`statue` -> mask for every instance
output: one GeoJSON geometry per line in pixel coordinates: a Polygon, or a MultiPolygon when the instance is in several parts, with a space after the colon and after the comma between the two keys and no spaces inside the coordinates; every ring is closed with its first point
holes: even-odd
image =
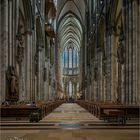
{"type": "Polygon", "coordinates": [[[121,64],[125,63],[124,62],[124,47],[122,41],[119,41],[119,43],[117,51],[118,62],[121,64]]]}
{"type": "Polygon", "coordinates": [[[17,101],[18,99],[18,80],[15,68],[13,66],[9,66],[7,73],[8,87],[9,88],[8,91],[8,96],[9,100],[13,101],[17,101]]]}
{"type": "Polygon", "coordinates": [[[123,43],[125,38],[123,30],[123,25],[121,21],[122,26],[121,24],[121,27],[118,28],[120,28],[119,41],[117,52],[118,61],[120,64],[124,64],[124,44],[123,43]]]}
{"type": "Polygon", "coordinates": [[[24,57],[24,44],[23,46],[24,41],[23,37],[24,33],[22,33],[23,31],[22,32],[23,28],[23,24],[22,26],[19,22],[18,28],[18,32],[16,36],[17,40],[17,55],[16,53],[17,57],[17,61],[20,63],[21,63],[24,57]]]}

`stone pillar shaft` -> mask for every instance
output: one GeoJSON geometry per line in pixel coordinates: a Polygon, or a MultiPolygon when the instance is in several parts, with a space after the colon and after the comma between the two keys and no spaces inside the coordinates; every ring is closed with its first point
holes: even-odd
{"type": "Polygon", "coordinates": [[[5,73],[7,69],[8,65],[8,1],[1,1],[1,6],[0,4],[1,8],[0,10],[1,18],[3,20],[0,20],[1,22],[1,30],[0,34],[1,42],[0,46],[1,44],[0,50],[1,48],[0,60],[1,58],[0,62],[1,60],[0,67],[0,85],[1,99],[0,97],[1,101],[4,101],[6,97],[6,75],[5,73]]]}

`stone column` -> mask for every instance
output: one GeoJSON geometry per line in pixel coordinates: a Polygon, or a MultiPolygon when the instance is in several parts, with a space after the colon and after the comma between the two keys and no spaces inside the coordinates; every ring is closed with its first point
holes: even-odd
{"type": "Polygon", "coordinates": [[[125,12],[124,16],[125,22],[124,26],[125,24],[125,102],[127,105],[129,101],[129,97],[128,94],[129,96],[128,91],[128,80],[129,82],[128,77],[128,48],[127,50],[128,46],[128,23],[127,25],[128,21],[128,18],[129,20],[127,12],[128,10],[128,8],[126,4],[124,8],[124,14],[125,12]]]}
{"type": "Polygon", "coordinates": [[[32,84],[33,80],[32,81],[33,74],[33,69],[34,69],[32,64],[33,58],[33,51],[34,53],[33,49],[34,45],[33,47],[33,38],[34,40],[33,35],[33,31],[31,35],[30,38],[31,36],[30,45],[30,100],[32,103],[33,99],[33,93],[32,89],[33,83],[32,84]]]}
{"type": "Polygon", "coordinates": [[[117,89],[117,95],[118,93],[117,97],[120,101],[121,99],[121,90],[122,78],[121,79],[122,75],[122,72],[121,74],[122,68],[122,67],[120,63],[118,63],[118,76],[117,89]]]}
{"type": "Polygon", "coordinates": [[[1,80],[0,84],[1,100],[0,102],[4,101],[6,96],[6,75],[5,73],[7,69],[8,65],[8,1],[1,1],[1,19],[3,20],[0,20],[1,24],[0,22],[1,30],[0,34],[1,42],[1,48],[0,46],[1,52],[0,57],[1,61],[0,66],[0,82],[1,80]]]}
{"type": "MultiPolygon", "coordinates": [[[[2,6],[2,1],[0,1],[0,47],[2,45],[2,36],[1,23],[2,25],[1,20],[2,6]]],[[[2,70],[1,72],[2,68],[2,64],[1,66],[2,63],[1,58],[2,52],[1,51],[1,47],[0,49],[0,85],[2,84],[2,79],[1,81],[2,77],[2,70]]],[[[4,101],[3,97],[4,99],[4,94],[3,96],[2,91],[1,85],[0,87],[0,94],[1,92],[0,97],[0,105],[2,101],[4,101]]]]}
{"type": "Polygon", "coordinates": [[[46,97],[47,95],[47,100],[49,100],[49,60],[47,59],[46,61],[47,65],[46,63],[47,70],[46,74],[47,74],[46,84],[45,85],[46,87],[45,94],[47,94],[46,97]]]}
{"type": "Polygon", "coordinates": [[[45,100],[49,100],[49,63],[47,58],[45,63],[47,64],[45,64],[46,70],[46,80],[44,85],[45,87],[44,88],[45,100]]]}
{"type": "Polygon", "coordinates": [[[125,101],[125,68],[124,63],[121,67],[121,103],[123,103],[124,105],[125,101]]]}
{"type": "Polygon", "coordinates": [[[74,83],[74,97],[76,100],[77,94],[77,83],[74,83]]]}
{"type": "MultiPolygon", "coordinates": [[[[96,96],[98,102],[99,100],[100,102],[100,48],[97,48],[96,55],[97,60],[96,64],[97,70],[96,75],[97,73],[97,85],[96,90],[97,88],[96,93],[97,98],[96,96]]],[[[100,47],[99,45],[98,47],[100,47]]]]}
{"type": "Polygon", "coordinates": [[[133,83],[132,78],[133,71],[132,66],[132,46],[133,48],[132,44],[133,46],[132,37],[132,30],[131,32],[132,26],[131,15],[132,11],[131,2],[129,2],[128,5],[128,10],[129,8],[128,13],[128,18],[129,16],[128,23],[128,82],[129,80],[128,86],[129,100],[128,104],[131,104],[132,102],[132,97],[133,99],[132,92],[133,83]]]}
{"type": "Polygon", "coordinates": [[[104,53],[100,52],[100,74],[99,72],[100,78],[100,101],[103,101],[103,71],[102,66],[103,54],[104,53]]]}
{"type": "Polygon", "coordinates": [[[140,40],[136,37],[138,37],[138,31],[140,27],[138,25],[138,21],[140,17],[138,17],[140,13],[138,15],[138,4],[136,0],[134,0],[132,3],[132,21],[133,23],[132,28],[131,32],[132,30],[132,39],[133,43],[132,50],[132,60],[133,64],[132,62],[133,75],[132,75],[133,77],[132,78],[133,84],[132,95],[133,93],[132,104],[135,104],[136,102],[138,90],[137,92],[137,82],[140,82],[140,81],[137,81],[137,76],[138,78],[137,73],[138,67],[140,63],[138,65],[137,60],[137,59],[139,55],[137,55],[138,50],[137,41],[138,40],[140,40]]]}
{"type": "MultiPolygon", "coordinates": [[[[96,88],[96,98],[98,102],[100,99],[100,59],[99,61],[100,57],[100,48],[97,48],[96,55],[96,64],[97,70],[95,76],[96,74],[96,83],[97,81],[96,88]]],[[[99,46],[98,45],[98,47],[99,47],[99,46]]]]}
{"type": "Polygon", "coordinates": [[[104,74],[103,79],[103,91],[102,95],[103,97],[102,96],[104,103],[106,100],[106,94],[107,96],[106,91],[106,76],[104,74]]]}
{"type": "Polygon", "coordinates": [[[12,65],[13,67],[12,57],[13,53],[12,55],[12,46],[13,48],[12,44],[12,40],[13,42],[12,37],[13,36],[12,33],[13,33],[12,30],[12,26],[13,22],[12,21],[14,17],[11,15],[13,14],[12,9],[13,1],[9,0],[8,3],[8,50],[9,54],[7,55],[9,55],[8,59],[9,65],[12,65]]]}
{"type": "Polygon", "coordinates": [[[66,83],[64,83],[64,93],[67,97],[67,90],[66,92],[67,87],[66,89],[66,83]]]}
{"type": "Polygon", "coordinates": [[[32,78],[31,76],[32,84],[32,88],[31,86],[32,94],[32,101],[36,101],[36,84],[35,86],[36,80],[36,75],[35,71],[36,73],[35,64],[35,58],[36,48],[36,44],[35,40],[36,40],[35,34],[35,30],[33,31],[32,32],[32,41],[33,39],[32,44],[32,59],[31,64],[32,78]]]}
{"type": "Polygon", "coordinates": [[[69,98],[69,82],[67,82],[66,90],[67,98],[69,98]]]}
{"type": "Polygon", "coordinates": [[[115,98],[114,95],[115,97],[114,92],[115,92],[114,89],[114,83],[115,85],[114,80],[114,64],[113,66],[114,62],[114,57],[113,53],[114,49],[113,51],[114,45],[114,35],[112,32],[109,38],[110,49],[108,50],[110,50],[109,57],[110,57],[109,60],[109,74],[110,72],[109,77],[110,77],[109,86],[109,101],[111,101],[115,100],[115,98]]]}
{"type": "MultiPolygon", "coordinates": [[[[107,90],[107,78],[108,78],[108,70],[107,70],[107,59],[108,59],[107,52],[109,51],[107,50],[108,43],[107,43],[107,36],[104,37],[104,52],[105,54],[104,54],[105,55],[105,60],[104,60],[104,77],[103,77],[103,81],[104,81],[104,101],[106,101],[107,100],[107,95],[109,94],[107,92],[109,91],[107,90]]],[[[107,31],[106,31],[107,32],[107,31]]],[[[106,34],[107,34],[107,33],[106,34]]]]}
{"type": "Polygon", "coordinates": [[[111,96],[110,100],[113,101],[117,100],[116,99],[116,95],[117,89],[116,91],[117,86],[116,88],[117,80],[116,82],[117,76],[116,77],[117,73],[117,69],[116,64],[117,64],[116,57],[116,43],[115,45],[116,41],[113,40],[115,40],[115,36],[112,32],[111,37],[111,41],[110,39],[111,43],[110,46],[111,44],[110,51],[110,59],[111,63],[110,61],[111,66],[110,67],[111,71],[110,71],[111,73],[110,77],[111,75],[110,88],[110,95],[111,93],[110,97],[111,96]]]}
{"type": "Polygon", "coordinates": [[[37,101],[41,100],[41,95],[42,97],[41,93],[42,95],[42,77],[43,79],[42,75],[42,71],[43,73],[42,68],[42,46],[39,41],[37,45],[38,61],[38,68],[37,81],[37,97],[35,97],[39,100],[37,101]]]}
{"type": "Polygon", "coordinates": [[[92,86],[90,82],[90,88],[89,86],[90,93],[89,100],[92,100],[92,86]]]}
{"type": "Polygon", "coordinates": [[[89,70],[90,69],[88,65],[87,67],[86,80],[87,80],[86,83],[86,99],[89,100],[90,90],[90,83],[89,70]]]}
{"type": "Polygon", "coordinates": [[[134,28],[135,24],[134,17],[133,18],[134,11],[132,7],[134,1],[128,1],[128,4],[127,2],[125,13],[126,13],[125,17],[126,19],[125,23],[126,21],[126,41],[125,39],[126,47],[126,59],[125,72],[126,76],[125,74],[126,80],[125,78],[126,88],[126,103],[128,104],[132,104],[134,102],[135,98],[135,68],[134,66],[136,61],[136,54],[135,49],[136,51],[136,46],[135,44],[136,40],[134,38],[136,34],[136,29],[134,28]]]}
{"type": "Polygon", "coordinates": [[[52,81],[51,79],[51,93],[53,100],[55,97],[55,93],[54,80],[55,76],[54,78],[54,65],[52,65],[51,74],[52,79],[51,77],[52,81]]]}
{"type": "Polygon", "coordinates": [[[34,91],[34,87],[33,89],[34,85],[33,87],[34,79],[34,75],[35,77],[34,72],[34,56],[35,52],[34,49],[35,44],[34,41],[35,43],[34,32],[32,32],[32,36],[30,44],[31,48],[30,55],[30,101],[34,101],[35,100],[34,91]]]}
{"type": "Polygon", "coordinates": [[[31,40],[32,40],[31,36],[31,32],[29,31],[27,31],[26,37],[26,41],[25,56],[25,77],[26,75],[25,80],[25,84],[26,82],[25,88],[26,92],[25,95],[26,93],[25,97],[27,101],[30,101],[31,87],[30,79],[31,73],[30,65],[31,63],[30,64],[31,58],[30,56],[31,52],[31,47],[32,49],[31,44],[32,46],[31,40]]]}
{"type": "Polygon", "coordinates": [[[140,36],[140,1],[138,6],[138,1],[135,1],[135,2],[137,6],[136,13],[136,18],[137,16],[136,21],[136,28],[137,32],[136,39],[136,71],[137,69],[136,74],[136,97],[137,101],[135,102],[140,103],[140,93],[139,95],[140,89],[140,38],[139,40],[140,36]]]}
{"type": "Polygon", "coordinates": [[[74,85],[73,80],[71,86],[72,84],[71,88],[72,86],[72,98],[74,98],[74,85]]]}
{"type": "Polygon", "coordinates": [[[19,9],[16,7],[19,7],[18,0],[14,0],[13,2],[12,11],[13,15],[12,24],[12,60],[15,65],[16,61],[16,48],[15,50],[16,44],[16,37],[17,29],[18,23],[17,25],[18,17],[19,9]]]}
{"type": "Polygon", "coordinates": [[[42,99],[44,102],[45,98],[45,91],[44,93],[45,85],[45,81],[44,77],[45,69],[45,44],[43,43],[44,44],[43,47],[43,52],[42,52],[43,54],[42,58],[43,56],[42,60],[43,58],[42,62],[43,60],[42,67],[42,99]]]}
{"type": "Polygon", "coordinates": [[[106,51],[107,55],[106,53],[107,59],[107,64],[106,62],[107,68],[106,83],[106,100],[109,101],[111,100],[111,35],[109,32],[106,39],[106,51]]]}
{"type": "Polygon", "coordinates": [[[97,97],[98,101],[101,101],[102,99],[102,91],[103,93],[102,88],[102,53],[101,46],[98,46],[101,48],[98,48],[97,52],[96,56],[97,54],[97,97]]]}
{"type": "MultiPolygon", "coordinates": [[[[91,78],[91,100],[93,100],[94,88],[93,90],[94,85],[93,84],[94,79],[93,74],[93,63],[91,63],[91,76],[90,74],[91,78]]],[[[92,60],[91,59],[91,61],[92,61],[92,60]]]]}

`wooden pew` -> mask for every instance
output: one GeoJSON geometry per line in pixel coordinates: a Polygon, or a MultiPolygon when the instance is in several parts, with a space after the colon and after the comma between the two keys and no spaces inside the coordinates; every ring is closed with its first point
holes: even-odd
{"type": "Polygon", "coordinates": [[[138,105],[125,105],[125,107],[127,118],[131,119],[132,118],[139,118],[140,116],[139,117],[140,113],[140,106],[138,105]]]}
{"type": "Polygon", "coordinates": [[[1,113],[1,117],[4,118],[13,118],[17,120],[20,119],[30,119],[31,115],[33,115],[34,111],[35,112],[39,114],[39,120],[40,120],[50,113],[51,112],[65,101],[50,101],[48,102],[40,102],[36,103],[36,107],[34,107],[30,105],[24,104],[25,103],[14,105],[4,106],[0,106],[1,113]]]}
{"type": "Polygon", "coordinates": [[[39,119],[42,119],[43,115],[42,117],[42,111],[40,107],[34,107],[26,105],[11,105],[7,107],[2,106],[0,107],[1,111],[1,117],[10,118],[11,118],[11,117],[16,119],[17,120],[22,118],[22,119],[24,118],[29,119],[29,118],[31,114],[31,113],[35,112],[39,113],[39,119]]]}
{"type": "MultiPolygon", "coordinates": [[[[129,119],[139,117],[139,113],[140,107],[137,105],[124,105],[119,103],[105,102],[91,102],[79,100],[78,102],[77,100],[77,104],[78,104],[87,110],[95,116],[99,118],[99,119],[103,119],[109,115],[111,116],[112,113],[112,117],[115,117],[115,116],[116,115],[116,117],[117,117],[125,116],[126,119],[131,118],[129,119]],[[103,111],[106,110],[108,111],[108,113],[103,111]],[[115,113],[114,115],[115,110],[116,112],[116,114],[115,113]]],[[[124,117],[121,117],[124,119],[122,119],[125,123],[124,117]]]]}
{"type": "Polygon", "coordinates": [[[118,123],[119,124],[125,124],[126,122],[126,115],[124,111],[125,110],[115,109],[106,109],[103,111],[105,115],[104,117],[104,121],[108,120],[106,121],[110,122],[111,118],[113,122],[114,121],[116,120],[118,123]]]}
{"type": "Polygon", "coordinates": [[[109,109],[107,110],[116,109],[124,111],[127,118],[134,118],[139,117],[139,109],[140,109],[138,105],[129,105],[115,104],[101,104],[97,106],[97,117],[100,119],[102,119],[105,115],[103,111],[109,109]]]}
{"type": "Polygon", "coordinates": [[[45,115],[48,115],[50,113],[59,106],[65,102],[63,100],[59,100],[57,101],[50,101],[45,103],[45,115]]]}

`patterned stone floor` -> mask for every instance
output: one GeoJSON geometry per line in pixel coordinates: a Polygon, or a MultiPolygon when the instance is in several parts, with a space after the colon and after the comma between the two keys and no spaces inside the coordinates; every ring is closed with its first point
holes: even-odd
{"type": "Polygon", "coordinates": [[[89,122],[93,121],[100,122],[102,121],[98,119],[88,112],[83,108],[76,104],[66,103],[64,104],[63,104],[59,107],[56,109],[42,120],[41,122],[89,122]]]}
{"type": "Polygon", "coordinates": [[[101,129],[95,130],[95,129],[93,130],[12,130],[4,131],[2,130],[1,140],[139,140],[139,134],[138,130],[132,129],[118,130],[120,129],[114,130],[107,130],[101,129]]]}
{"type": "Polygon", "coordinates": [[[139,140],[139,133],[138,124],[137,126],[133,126],[133,124],[131,128],[131,124],[127,126],[113,126],[108,126],[102,121],[95,117],[77,104],[62,104],[61,106],[56,109],[42,120],[38,123],[30,123],[25,121],[13,122],[6,122],[8,123],[2,122],[2,124],[6,125],[1,131],[0,136],[1,140],[139,140]]]}

